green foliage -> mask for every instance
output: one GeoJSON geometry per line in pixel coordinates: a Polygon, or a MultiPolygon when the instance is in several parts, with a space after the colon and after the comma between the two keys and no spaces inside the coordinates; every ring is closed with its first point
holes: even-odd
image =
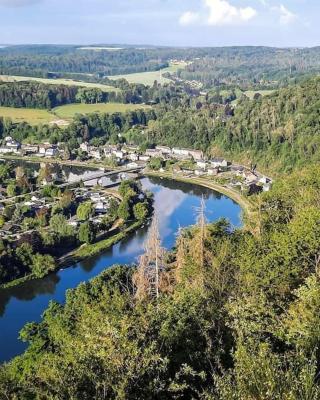
{"type": "Polygon", "coordinates": [[[90,244],[94,242],[96,237],[96,232],[95,228],[93,224],[87,221],[81,224],[79,229],[78,236],[80,242],[90,244]]]}
{"type": "Polygon", "coordinates": [[[135,204],[133,208],[133,213],[136,220],[141,221],[145,219],[148,214],[148,207],[146,203],[144,203],[138,202],[140,203],[135,204]]]}
{"type": "Polygon", "coordinates": [[[77,218],[81,221],[85,221],[87,220],[94,215],[94,210],[93,206],[91,202],[84,202],[79,205],[77,209],[77,218]]]}
{"type": "Polygon", "coordinates": [[[46,275],[50,272],[54,271],[56,268],[55,262],[52,256],[48,255],[35,254],[32,258],[32,263],[31,270],[35,277],[40,278],[44,277],[46,275]]]}

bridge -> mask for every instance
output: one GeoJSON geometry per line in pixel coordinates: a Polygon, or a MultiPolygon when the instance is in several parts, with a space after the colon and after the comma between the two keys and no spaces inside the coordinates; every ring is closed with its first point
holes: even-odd
{"type": "MultiPolygon", "coordinates": [[[[76,179],[71,182],[67,182],[60,185],[57,185],[61,188],[66,188],[72,186],[76,186],[81,183],[85,183],[84,184],[88,183],[92,181],[98,181],[105,177],[110,177],[114,176],[119,175],[137,172],[138,173],[144,169],[143,165],[138,167],[128,168],[123,168],[118,170],[108,171],[96,171],[89,175],[84,178],[83,177],[78,179],[76,179]]],[[[111,185],[115,185],[121,182],[121,179],[111,183],[113,184],[111,185]]]]}

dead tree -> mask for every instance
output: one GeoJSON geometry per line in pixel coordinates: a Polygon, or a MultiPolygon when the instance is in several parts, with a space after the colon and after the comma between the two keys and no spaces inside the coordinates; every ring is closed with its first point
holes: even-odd
{"type": "Polygon", "coordinates": [[[158,299],[163,281],[164,268],[165,264],[164,262],[165,250],[161,247],[161,243],[158,226],[158,220],[156,216],[152,223],[148,238],[145,245],[145,253],[140,258],[138,267],[136,273],[134,274],[133,281],[136,288],[136,298],[140,299],[151,298],[158,299]]]}

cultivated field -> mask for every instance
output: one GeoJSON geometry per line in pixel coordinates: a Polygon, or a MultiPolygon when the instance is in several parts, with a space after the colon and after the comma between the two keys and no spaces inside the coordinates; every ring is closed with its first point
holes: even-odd
{"type": "Polygon", "coordinates": [[[160,71],[156,71],[136,73],[131,74],[121,75],[109,76],[109,79],[113,80],[120,79],[126,79],[130,83],[138,83],[151,86],[153,85],[155,80],[163,84],[172,82],[171,80],[162,76],[164,74],[167,72],[173,73],[180,69],[185,67],[186,65],[184,62],[179,64],[175,64],[171,65],[167,68],[162,69],[160,74],[160,71]]]}
{"type": "Polygon", "coordinates": [[[56,117],[64,119],[71,119],[77,114],[103,113],[110,113],[121,112],[132,111],[143,108],[146,108],[147,106],[139,104],[135,105],[136,104],[109,103],[100,103],[98,104],[73,104],[56,107],[53,111],[56,117]]]}
{"type": "Polygon", "coordinates": [[[32,125],[42,124],[46,124],[56,120],[55,116],[49,112],[45,110],[34,109],[18,108],[4,107],[0,107],[0,117],[9,118],[14,122],[26,122],[32,125]]]}
{"type": "Polygon", "coordinates": [[[69,79],[49,79],[32,77],[16,76],[0,75],[0,81],[7,82],[33,81],[40,82],[45,84],[62,85],[75,86],[93,88],[99,88],[105,92],[119,92],[119,89],[115,88],[111,86],[95,83],[90,83],[69,79]]]}

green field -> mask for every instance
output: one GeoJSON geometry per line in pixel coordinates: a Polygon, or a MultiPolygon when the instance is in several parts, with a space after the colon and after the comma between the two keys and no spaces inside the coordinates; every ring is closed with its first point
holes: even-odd
{"type": "Polygon", "coordinates": [[[119,89],[111,86],[95,83],[90,83],[69,79],[50,79],[30,77],[1,75],[0,76],[0,81],[7,82],[33,81],[40,82],[45,84],[60,85],[75,86],[91,88],[98,88],[106,92],[119,92],[119,89]]]}
{"type": "Polygon", "coordinates": [[[260,90],[254,91],[250,90],[252,91],[245,91],[244,94],[252,100],[255,94],[258,93],[262,95],[262,96],[266,96],[271,94],[275,91],[273,90],[260,90]]]}
{"type": "Polygon", "coordinates": [[[132,111],[143,108],[146,108],[147,106],[139,104],[136,105],[134,104],[110,103],[101,103],[97,104],[73,104],[57,107],[53,109],[53,113],[59,118],[66,119],[71,119],[77,114],[102,113],[110,113],[121,112],[132,111]]]}
{"type": "Polygon", "coordinates": [[[43,124],[53,122],[51,121],[57,120],[55,116],[46,110],[33,109],[19,108],[4,107],[0,107],[0,117],[9,118],[13,120],[11,121],[17,122],[21,122],[25,121],[31,125],[43,124]]]}
{"type": "MultiPolygon", "coordinates": [[[[155,80],[163,84],[172,82],[171,80],[162,76],[160,79],[160,71],[152,71],[150,72],[145,72],[137,73],[122,75],[109,76],[108,78],[112,80],[122,79],[126,79],[130,83],[138,83],[151,86],[153,85],[155,80]]],[[[180,69],[185,67],[186,65],[184,62],[179,64],[173,64],[168,67],[161,70],[161,74],[168,72],[173,73],[180,69]]]]}

